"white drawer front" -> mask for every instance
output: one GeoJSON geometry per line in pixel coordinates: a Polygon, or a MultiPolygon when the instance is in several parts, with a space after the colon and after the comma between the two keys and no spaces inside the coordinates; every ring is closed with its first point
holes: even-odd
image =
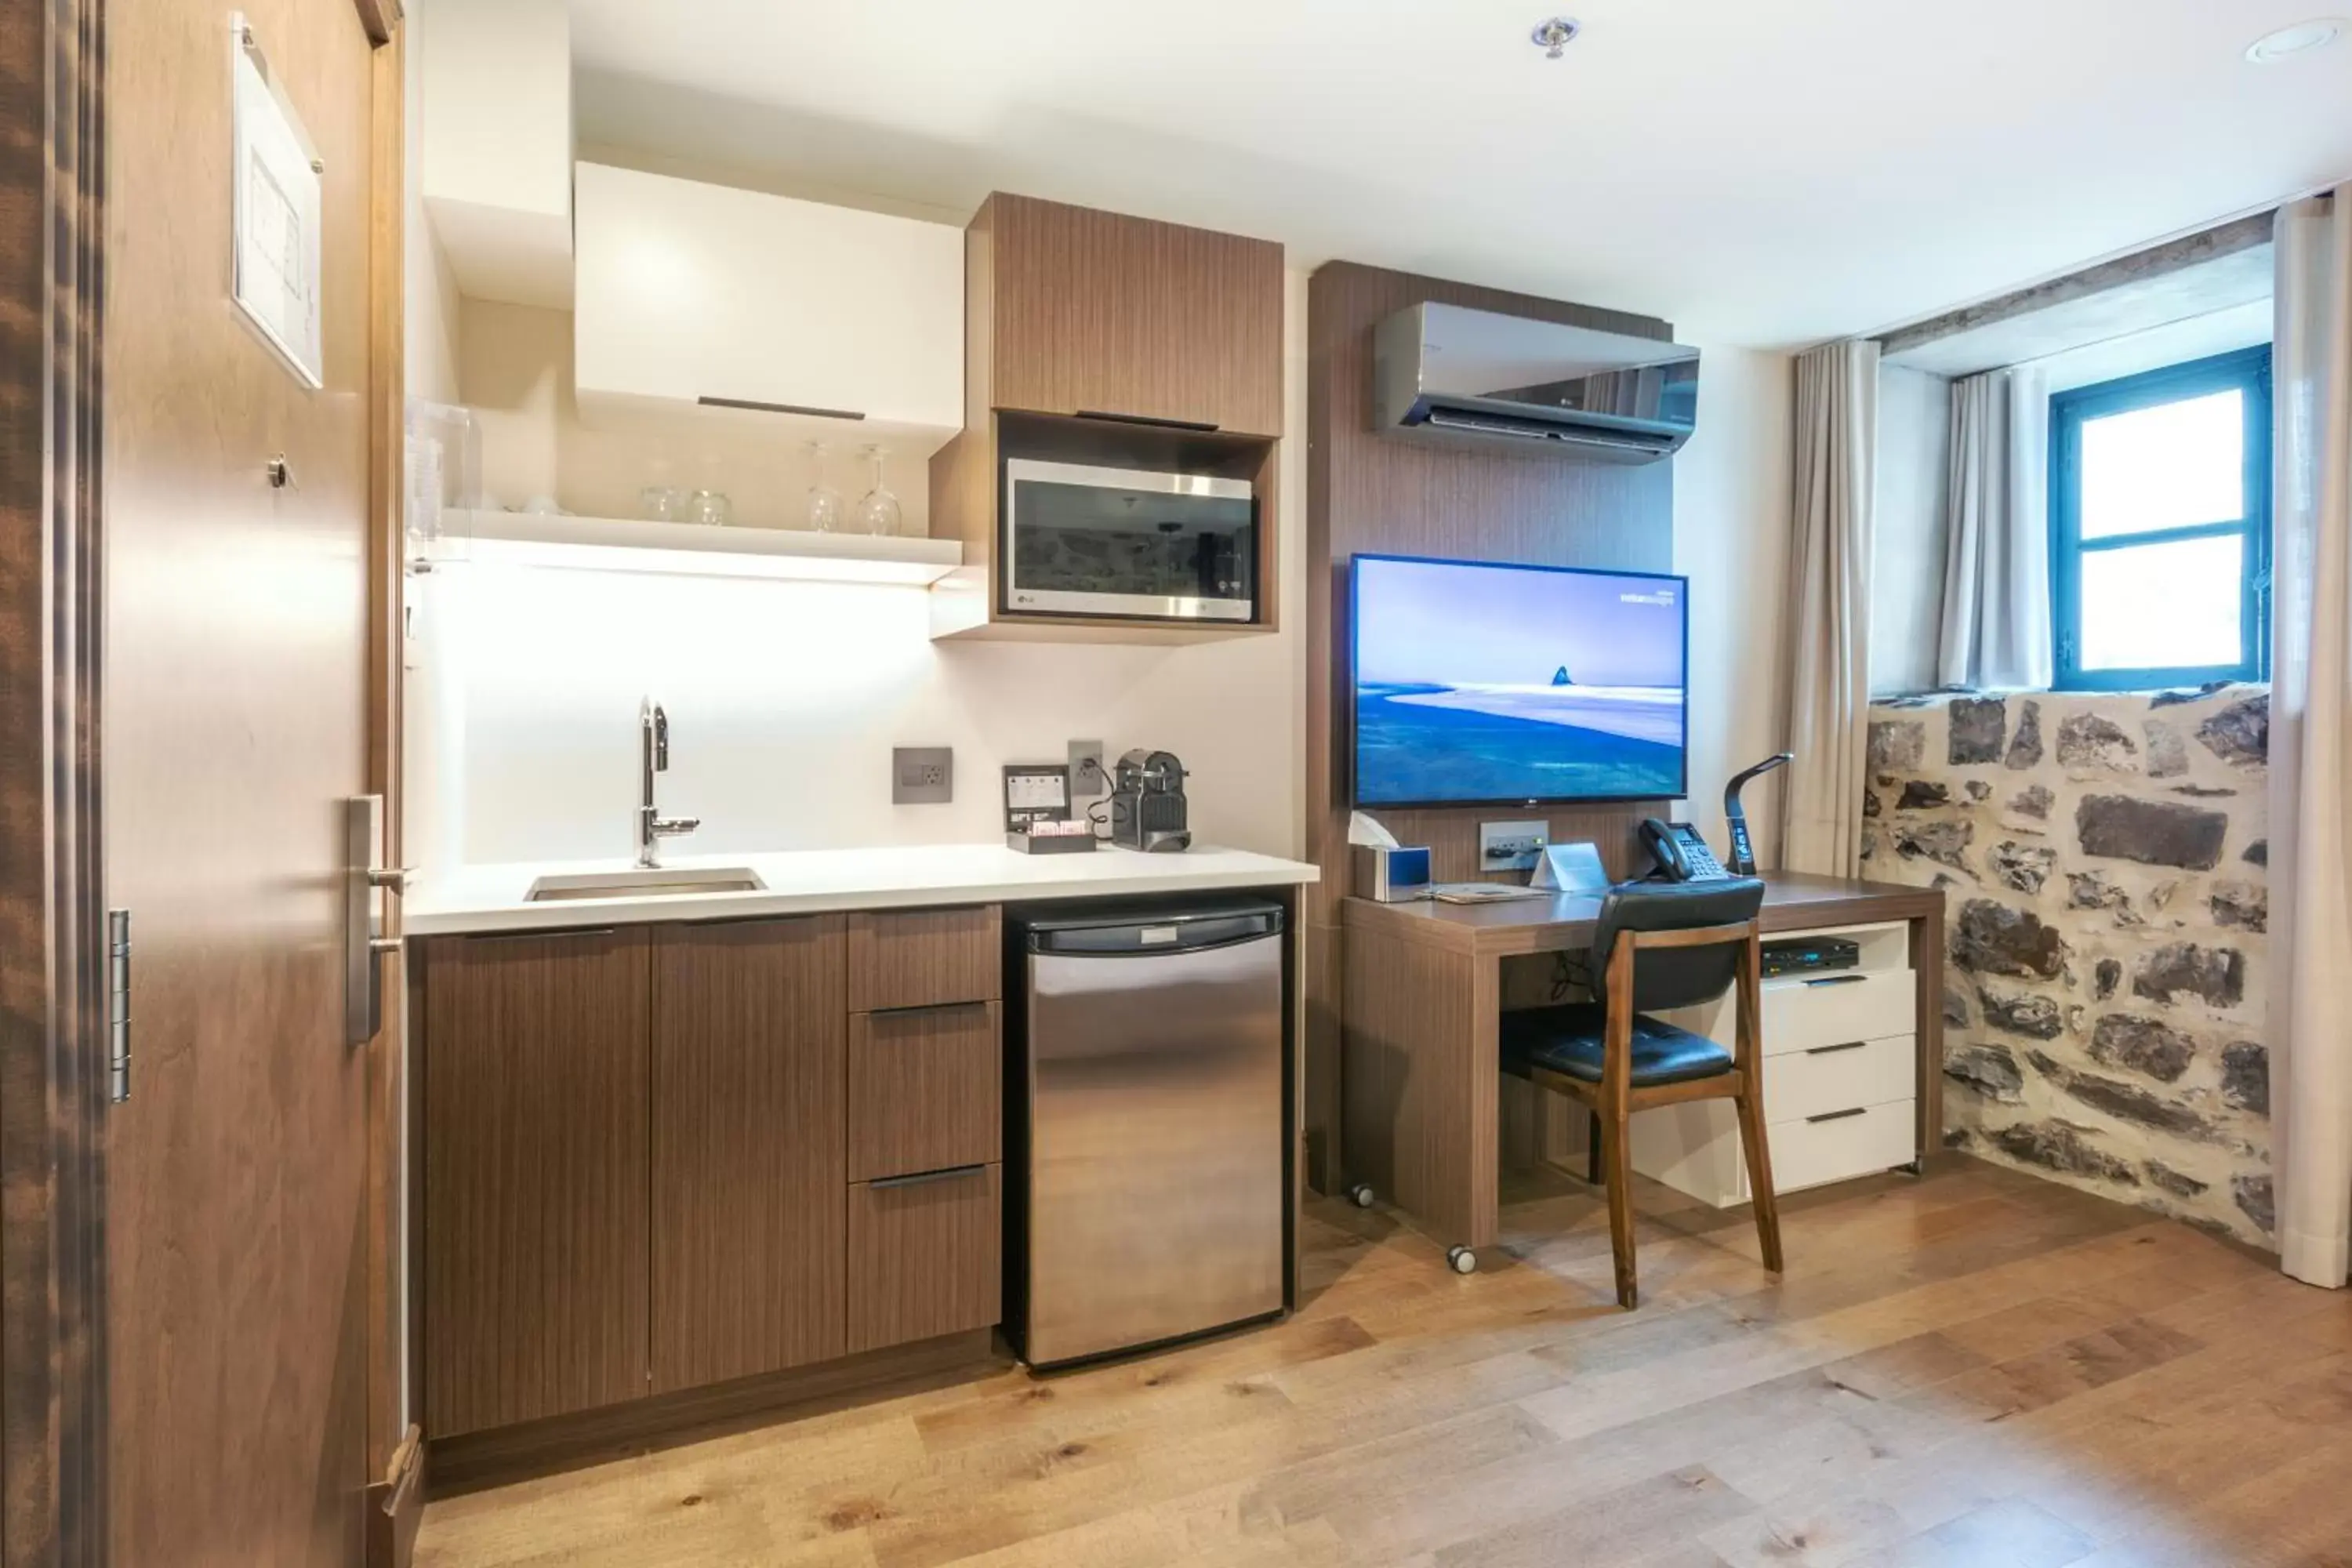
{"type": "Polygon", "coordinates": [[[1833,1114],[1830,1120],[1797,1120],[1767,1126],[1776,1191],[1785,1193],[1886,1171],[1911,1162],[1916,1156],[1916,1100],[1906,1099],[1869,1107],[1855,1114],[1833,1114]]]}
{"type": "Polygon", "coordinates": [[[1906,970],[1852,971],[1802,980],[1786,978],[1767,983],[1762,990],[1763,1050],[1768,1056],[1916,1033],[1915,973],[1906,970]]]}
{"type": "Polygon", "coordinates": [[[1768,1124],[1796,1121],[1813,1115],[1916,1098],[1917,1092],[1916,1037],[1905,1035],[1865,1042],[1832,1044],[1774,1055],[1763,1065],[1764,1113],[1768,1124]]]}

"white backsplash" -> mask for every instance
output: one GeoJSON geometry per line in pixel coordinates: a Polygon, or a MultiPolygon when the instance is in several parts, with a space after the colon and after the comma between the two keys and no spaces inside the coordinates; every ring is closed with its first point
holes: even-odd
{"type": "Polygon", "coordinates": [[[658,782],[662,809],[704,822],[674,853],[718,853],[990,839],[1001,831],[1001,765],[1058,759],[1073,737],[1174,750],[1192,770],[1192,822],[1201,839],[1280,855],[1294,851],[1300,832],[1298,678],[1292,637],[1247,637],[1189,647],[930,642],[926,593],[919,589],[460,564],[423,579],[409,726],[420,740],[409,852],[428,865],[617,857],[630,853],[638,785],[639,703],[648,694],[665,704],[671,724],[671,768],[658,782]],[[946,806],[893,806],[889,752],[897,744],[953,747],[956,800],[946,806]]]}

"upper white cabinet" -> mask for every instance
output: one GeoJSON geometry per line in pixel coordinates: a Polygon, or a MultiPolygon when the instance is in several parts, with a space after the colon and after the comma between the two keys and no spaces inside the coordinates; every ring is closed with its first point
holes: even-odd
{"type": "Polygon", "coordinates": [[[963,425],[964,244],[961,228],[583,163],[576,167],[575,378],[581,413],[698,409],[746,419],[782,420],[812,436],[851,443],[870,436],[898,450],[929,455],[963,425]]]}

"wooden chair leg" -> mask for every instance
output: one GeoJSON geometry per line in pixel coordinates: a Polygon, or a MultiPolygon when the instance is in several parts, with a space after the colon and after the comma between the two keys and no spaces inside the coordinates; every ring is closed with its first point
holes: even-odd
{"type": "Polygon", "coordinates": [[[1735,1101],[1752,1195],[1753,1206],[1763,1263],[1767,1269],[1777,1274],[1783,1270],[1783,1259],[1768,1142],[1756,1096],[1751,1092],[1737,1096],[1735,1101]]]}
{"type": "Polygon", "coordinates": [[[1603,1149],[1601,1119],[1597,1110],[1588,1110],[1588,1147],[1587,1184],[1600,1185],[1603,1179],[1603,1149]]]}
{"type": "Polygon", "coordinates": [[[1607,1197],[1618,1298],[1621,1307],[1630,1311],[1638,1306],[1633,1213],[1631,1198],[1630,1140],[1627,1134],[1628,1113],[1622,1104],[1612,1110],[1606,1131],[1608,1181],[1607,1197]]]}

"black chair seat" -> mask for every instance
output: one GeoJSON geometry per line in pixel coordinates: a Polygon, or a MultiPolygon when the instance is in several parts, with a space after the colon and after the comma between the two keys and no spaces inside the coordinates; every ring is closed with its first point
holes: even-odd
{"type": "MultiPolygon", "coordinates": [[[[1606,1007],[1597,1004],[1577,1004],[1504,1014],[1501,1030],[1502,1055],[1506,1068],[1522,1076],[1537,1067],[1589,1083],[1601,1082],[1606,1020],[1606,1007]]],[[[1712,1077],[1729,1071],[1735,1064],[1731,1053],[1715,1041],[1642,1014],[1633,1019],[1632,1087],[1654,1087],[1712,1077]]]]}

